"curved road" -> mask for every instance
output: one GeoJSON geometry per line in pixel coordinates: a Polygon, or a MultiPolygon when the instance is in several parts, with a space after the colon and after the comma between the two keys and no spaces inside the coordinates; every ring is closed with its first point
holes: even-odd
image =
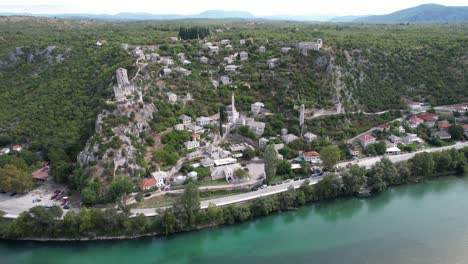
{"type": "MultiPolygon", "coordinates": [[[[210,203],[220,206],[242,202],[254,199],[259,197],[271,195],[282,192],[287,191],[288,187],[292,185],[295,188],[299,188],[304,181],[305,180],[300,180],[273,186],[268,186],[267,188],[241,194],[229,196],[208,200],[201,201],[201,209],[207,208],[210,203]]],[[[468,142],[458,142],[454,145],[423,150],[412,153],[408,153],[397,155],[386,156],[393,162],[402,162],[410,159],[418,153],[427,152],[434,152],[448,150],[452,148],[459,149],[464,147],[468,147],[468,142]]],[[[337,164],[337,168],[345,168],[347,164],[357,164],[369,168],[381,159],[382,155],[378,157],[373,157],[359,160],[359,162],[352,161],[344,162],[337,164]]],[[[152,216],[157,215],[156,210],[158,208],[149,208],[147,209],[136,209],[132,210],[132,213],[137,214],[141,213],[147,216],[152,216]]],[[[321,178],[309,179],[311,185],[317,183],[321,178]]]]}

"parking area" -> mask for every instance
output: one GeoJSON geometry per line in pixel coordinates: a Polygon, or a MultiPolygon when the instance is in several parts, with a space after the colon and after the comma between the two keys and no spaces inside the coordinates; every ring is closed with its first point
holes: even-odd
{"type": "MultiPolygon", "coordinates": [[[[57,205],[63,208],[64,202],[63,197],[68,197],[70,193],[68,188],[66,186],[57,184],[52,181],[53,180],[48,180],[42,184],[37,188],[30,192],[25,194],[17,194],[12,196],[11,193],[0,194],[0,210],[6,212],[8,217],[14,218],[18,216],[21,212],[26,211],[35,206],[50,206],[57,205]],[[54,195],[55,191],[60,191],[61,195],[57,195],[59,198],[53,200],[50,198],[54,195]]],[[[64,209],[64,214],[69,210],[77,209],[76,202],[72,203],[69,203],[70,209],[64,209]]],[[[75,200],[74,196],[69,198],[72,200],[75,200]]]]}

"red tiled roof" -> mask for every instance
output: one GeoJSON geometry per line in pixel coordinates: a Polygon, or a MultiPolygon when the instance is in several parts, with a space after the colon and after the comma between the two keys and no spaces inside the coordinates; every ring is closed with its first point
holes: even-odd
{"type": "Polygon", "coordinates": [[[199,137],[200,135],[196,133],[192,133],[191,137],[196,138],[194,137],[199,137]]]}
{"type": "Polygon", "coordinates": [[[412,116],[408,118],[408,121],[411,123],[421,123],[425,121],[420,118],[416,116],[412,116]]]}
{"type": "Polygon", "coordinates": [[[314,151],[310,151],[308,152],[304,152],[303,155],[305,157],[318,157],[320,156],[318,152],[314,151]]]}
{"type": "Polygon", "coordinates": [[[431,122],[437,120],[437,115],[432,113],[423,112],[418,115],[418,117],[426,122],[431,122]]]}
{"type": "Polygon", "coordinates": [[[49,166],[47,166],[40,169],[33,172],[32,171],[32,176],[34,179],[41,180],[46,180],[48,178],[49,174],[49,166]]]}
{"type": "Polygon", "coordinates": [[[385,129],[387,129],[391,127],[387,124],[383,124],[378,127],[385,129]]]}
{"type": "Polygon", "coordinates": [[[13,150],[21,148],[21,145],[16,145],[12,146],[12,149],[15,149],[13,150]]]}
{"type": "Polygon", "coordinates": [[[421,105],[421,103],[419,102],[409,102],[408,105],[415,106],[421,105]]]}
{"type": "Polygon", "coordinates": [[[375,140],[376,138],[370,135],[362,135],[364,136],[360,136],[359,139],[362,141],[368,141],[375,140]]]}
{"type": "Polygon", "coordinates": [[[439,128],[448,128],[450,125],[450,123],[446,122],[439,122],[438,125],[439,128]]]}
{"type": "Polygon", "coordinates": [[[143,181],[139,183],[139,186],[144,189],[145,188],[155,186],[157,182],[156,181],[154,178],[150,178],[150,179],[143,180],[143,181]]]}

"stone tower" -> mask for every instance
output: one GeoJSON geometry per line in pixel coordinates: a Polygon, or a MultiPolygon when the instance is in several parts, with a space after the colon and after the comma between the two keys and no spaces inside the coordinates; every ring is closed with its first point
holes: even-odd
{"type": "Polygon", "coordinates": [[[239,117],[239,113],[237,111],[235,107],[235,102],[234,93],[232,93],[231,104],[231,116],[230,120],[232,123],[236,123],[239,117]]]}
{"type": "Polygon", "coordinates": [[[123,68],[116,69],[116,73],[117,85],[114,86],[113,89],[115,97],[118,102],[121,102],[126,100],[128,96],[135,92],[136,89],[135,86],[130,84],[128,79],[127,70],[123,68]]]}
{"type": "Polygon", "coordinates": [[[128,74],[127,75],[127,70],[123,68],[120,68],[116,70],[116,75],[118,87],[121,88],[127,85],[129,85],[128,74]]]}

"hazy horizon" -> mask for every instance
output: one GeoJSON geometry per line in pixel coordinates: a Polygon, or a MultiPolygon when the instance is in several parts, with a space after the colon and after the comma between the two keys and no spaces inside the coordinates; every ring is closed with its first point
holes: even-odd
{"type": "Polygon", "coordinates": [[[163,14],[192,15],[208,10],[245,11],[257,16],[290,15],[298,16],[313,15],[334,15],[338,16],[353,15],[385,14],[420,5],[431,3],[449,6],[462,6],[467,5],[466,0],[436,0],[432,1],[422,0],[392,1],[385,1],[353,0],[349,1],[337,0],[320,1],[296,0],[289,0],[285,6],[285,2],[275,0],[265,1],[258,1],[240,0],[234,1],[220,0],[216,1],[210,0],[183,0],[161,1],[142,0],[135,2],[122,0],[106,1],[78,0],[60,1],[62,0],[16,0],[14,4],[4,4],[0,3],[0,13],[7,13],[57,14],[108,14],[113,15],[119,13],[140,13],[163,14]]]}

